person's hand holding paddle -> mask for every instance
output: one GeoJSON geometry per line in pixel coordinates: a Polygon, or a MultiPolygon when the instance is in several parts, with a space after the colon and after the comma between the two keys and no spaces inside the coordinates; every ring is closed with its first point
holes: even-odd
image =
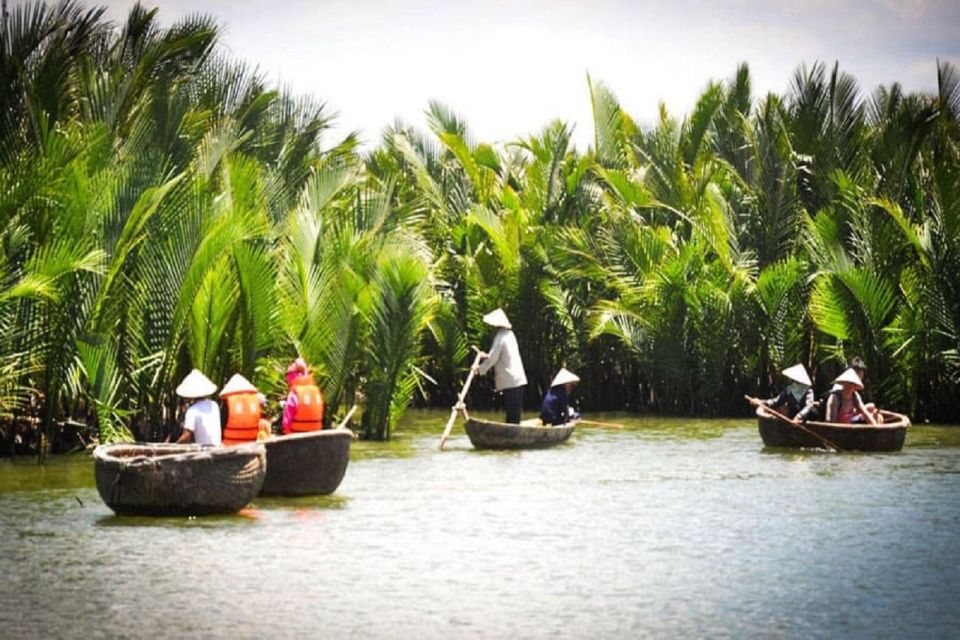
{"type": "Polygon", "coordinates": [[[480,361],[489,357],[489,354],[480,350],[475,347],[473,347],[476,352],[476,358],[474,362],[471,367],[471,372],[476,376],[479,372],[479,365],[480,361]]]}
{"type": "Polygon", "coordinates": [[[768,413],[794,425],[798,426],[802,423],[795,418],[790,418],[776,411],[765,404],[760,400],[750,396],[746,395],[744,396],[748,403],[754,406],[761,407],[768,413]]]}

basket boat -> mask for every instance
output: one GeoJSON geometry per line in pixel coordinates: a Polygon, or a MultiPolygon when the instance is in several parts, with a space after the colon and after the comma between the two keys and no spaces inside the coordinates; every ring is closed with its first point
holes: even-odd
{"type": "MultiPolygon", "coordinates": [[[[910,419],[905,415],[889,411],[880,411],[885,423],[879,425],[861,424],[845,424],[809,421],[803,423],[803,427],[815,433],[845,451],[884,452],[900,451],[904,444],[907,429],[910,425],[910,419]]],[[[821,440],[793,424],[769,415],[760,406],[756,412],[760,434],[765,446],[770,447],[799,448],[827,448],[821,440]]]]}
{"type": "Polygon", "coordinates": [[[475,449],[529,449],[546,448],[563,443],[570,437],[574,430],[574,423],[569,423],[558,426],[537,426],[530,424],[509,424],[491,421],[487,421],[470,418],[466,423],[465,428],[468,436],[475,449]]]}
{"type": "Polygon", "coordinates": [[[157,444],[114,444],[97,446],[93,454],[97,489],[103,501],[118,515],[184,516],[235,513],[247,505],[259,492],[266,473],[266,451],[262,444],[252,443],[233,447],[217,447],[201,445],[157,444]]]}
{"type": "Polygon", "coordinates": [[[267,471],[260,493],[264,495],[296,496],[329,494],[335,491],[344,477],[349,460],[350,445],[354,434],[348,429],[333,429],[271,437],[264,442],[267,456],[267,471]]]}

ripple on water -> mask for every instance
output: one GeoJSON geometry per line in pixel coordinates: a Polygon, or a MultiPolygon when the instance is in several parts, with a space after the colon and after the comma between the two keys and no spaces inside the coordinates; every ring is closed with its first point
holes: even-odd
{"type": "Polygon", "coordinates": [[[295,499],[259,498],[239,516],[208,518],[117,518],[98,500],[88,460],[57,461],[38,474],[35,465],[0,464],[0,549],[8,567],[0,587],[0,626],[13,635],[69,637],[138,635],[143,629],[160,636],[544,637],[679,636],[807,637],[948,636],[960,626],[953,598],[960,590],[960,572],[952,559],[960,513],[960,442],[946,428],[914,429],[902,454],[868,455],[763,450],[754,424],[727,420],[693,421],[601,417],[628,424],[625,430],[581,429],[565,447],[509,453],[474,452],[460,430],[442,454],[435,447],[447,412],[413,412],[394,443],[356,443],[345,481],[334,496],[295,499]]]}

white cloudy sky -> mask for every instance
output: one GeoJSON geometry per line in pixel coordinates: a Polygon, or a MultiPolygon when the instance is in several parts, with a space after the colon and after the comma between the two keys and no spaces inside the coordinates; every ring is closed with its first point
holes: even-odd
{"type": "MultiPolygon", "coordinates": [[[[609,84],[630,114],[644,122],[653,118],[661,101],[679,115],[688,110],[708,80],[729,78],[740,60],[750,64],[756,96],[769,91],[784,92],[799,62],[837,61],[868,89],[897,80],[910,90],[935,87],[937,58],[960,65],[960,3],[956,0],[808,0],[804,1],[690,0],[639,1],[635,0],[392,0],[154,0],[165,23],[194,12],[211,13],[224,27],[223,42],[234,54],[256,64],[271,77],[299,92],[316,94],[338,113],[338,132],[359,129],[367,142],[377,142],[384,127],[398,117],[421,127],[428,100],[437,98],[467,119],[476,138],[499,142],[535,132],[555,117],[575,124],[578,145],[590,144],[592,129],[586,73],[609,84]]],[[[133,1],[107,0],[109,17],[121,20],[133,1]]]]}

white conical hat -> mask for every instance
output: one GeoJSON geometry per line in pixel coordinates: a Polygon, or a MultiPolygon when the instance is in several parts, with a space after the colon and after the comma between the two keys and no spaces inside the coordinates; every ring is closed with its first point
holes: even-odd
{"type": "Polygon", "coordinates": [[[494,327],[510,329],[512,326],[502,308],[498,308],[483,316],[483,320],[485,323],[494,327]]]}
{"type": "Polygon", "coordinates": [[[551,387],[573,382],[579,382],[580,378],[565,368],[562,367],[551,383],[551,387]]]}
{"type": "Polygon", "coordinates": [[[863,389],[863,385],[861,380],[853,368],[848,368],[833,381],[838,384],[843,383],[847,383],[855,385],[859,389],[863,389]]]}
{"type": "Polygon", "coordinates": [[[193,369],[184,379],[176,389],[176,393],[181,397],[189,399],[206,397],[215,393],[217,389],[216,385],[197,369],[193,369]]]}
{"type": "Polygon", "coordinates": [[[240,373],[235,373],[225,386],[221,390],[219,394],[220,397],[224,397],[232,394],[243,393],[256,393],[257,389],[244,377],[240,373]]]}
{"type": "Polygon", "coordinates": [[[803,364],[798,364],[785,369],[781,372],[784,376],[791,380],[809,387],[812,387],[812,382],[803,364]]]}

